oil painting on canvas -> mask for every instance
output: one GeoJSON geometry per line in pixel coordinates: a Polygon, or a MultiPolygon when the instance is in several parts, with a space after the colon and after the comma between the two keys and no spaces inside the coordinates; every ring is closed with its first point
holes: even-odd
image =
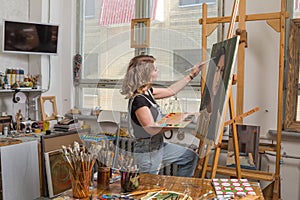
{"type": "Polygon", "coordinates": [[[211,51],[211,60],[208,67],[207,72],[206,81],[201,99],[200,109],[200,113],[197,124],[196,132],[198,137],[203,138],[207,141],[213,143],[218,143],[218,139],[222,130],[222,125],[224,122],[224,116],[226,109],[226,105],[228,102],[234,68],[239,40],[238,36],[214,44],[211,51]]]}
{"type": "Polygon", "coordinates": [[[71,188],[71,180],[70,182],[69,170],[66,161],[65,161],[61,150],[57,150],[45,153],[45,161],[47,178],[48,190],[50,199],[51,198],[71,188]]]}

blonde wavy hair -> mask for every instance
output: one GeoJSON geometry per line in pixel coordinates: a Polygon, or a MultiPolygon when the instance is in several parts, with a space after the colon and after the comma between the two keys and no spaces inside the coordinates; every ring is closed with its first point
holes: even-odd
{"type": "Polygon", "coordinates": [[[149,55],[138,55],[131,59],[128,66],[127,71],[125,75],[120,93],[126,97],[124,98],[130,98],[137,94],[142,93],[142,89],[146,86],[150,84],[151,84],[152,80],[151,79],[151,74],[155,68],[154,63],[156,59],[153,56],[149,55]]]}

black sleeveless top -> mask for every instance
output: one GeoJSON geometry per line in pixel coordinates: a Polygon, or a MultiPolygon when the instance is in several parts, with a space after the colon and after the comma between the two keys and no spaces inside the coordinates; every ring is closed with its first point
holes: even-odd
{"type": "MultiPolygon", "coordinates": [[[[131,118],[131,123],[133,130],[133,135],[137,138],[148,138],[155,137],[146,132],[139,122],[135,114],[136,110],[144,106],[147,106],[150,110],[154,120],[155,122],[157,119],[161,114],[159,109],[159,105],[156,102],[152,95],[140,94],[129,100],[129,110],[131,118]]],[[[147,91],[151,94],[152,94],[153,89],[151,87],[151,89],[147,91]]],[[[161,138],[162,136],[161,134],[157,134],[154,136],[157,137],[157,135],[160,135],[161,138]]]]}

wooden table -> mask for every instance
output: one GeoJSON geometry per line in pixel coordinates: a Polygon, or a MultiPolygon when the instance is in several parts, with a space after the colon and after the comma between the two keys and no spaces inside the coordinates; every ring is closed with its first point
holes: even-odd
{"type": "MultiPolygon", "coordinates": [[[[193,200],[197,200],[203,195],[209,192],[209,191],[213,191],[213,194],[208,195],[205,199],[216,197],[215,196],[214,190],[210,179],[191,178],[171,176],[158,175],[148,174],[140,174],[140,187],[135,191],[140,191],[163,187],[167,190],[172,191],[183,193],[188,189],[191,192],[189,193],[193,200]]],[[[109,191],[100,190],[94,189],[91,193],[92,199],[96,199],[103,194],[120,194],[121,190],[120,181],[118,181],[110,185],[109,191]]],[[[257,183],[251,183],[253,188],[257,195],[259,200],[263,200],[264,198],[261,189],[257,183]]],[[[71,196],[71,191],[67,191],[67,192],[60,196],[63,197],[64,195],[71,196]]],[[[139,199],[147,194],[134,196],[135,199],[139,199]]],[[[56,199],[59,200],[59,198],[56,199]]]]}

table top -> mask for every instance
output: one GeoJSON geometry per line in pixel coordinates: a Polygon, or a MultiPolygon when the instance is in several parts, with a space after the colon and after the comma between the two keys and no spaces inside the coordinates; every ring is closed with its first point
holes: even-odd
{"type": "MultiPolygon", "coordinates": [[[[144,174],[140,174],[140,184],[138,189],[133,192],[144,191],[153,189],[164,188],[168,191],[173,191],[181,193],[188,193],[193,200],[204,199],[210,199],[216,196],[212,184],[212,180],[210,179],[190,178],[184,177],[168,176],[162,175],[144,174]]],[[[109,190],[100,190],[96,188],[91,192],[91,196],[86,199],[92,199],[96,200],[104,194],[109,195],[115,194],[119,194],[123,191],[121,191],[120,181],[110,184],[109,190]]],[[[263,200],[264,198],[260,186],[257,182],[251,182],[251,186],[252,186],[257,195],[256,197],[250,199],[256,199],[263,200]]],[[[65,196],[72,196],[70,190],[53,200],[59,200],[59,198],[66,199],[65,196]]],[[[134,199],[140,199],[148,193],[138,195],[133,196],[134,199]]]]}

